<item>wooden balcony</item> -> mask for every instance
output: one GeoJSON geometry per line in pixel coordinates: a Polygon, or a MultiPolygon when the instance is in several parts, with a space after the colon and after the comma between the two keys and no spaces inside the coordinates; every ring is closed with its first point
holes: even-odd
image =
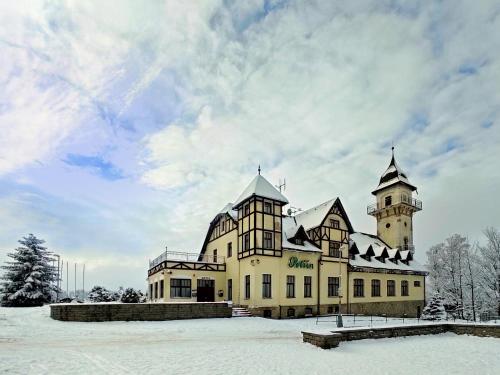
{"type": "Polygon", "coordinates": [[[386,205],[382,205],[378,203],[375,203],[367,206],[367,214],[375,216],[381,211],[399,205],[405,205],[412,208],[414,212],[422,210],[422,203],[421,201],[403,194],[399,196],[393,196],[390,204],[386,205]]]}

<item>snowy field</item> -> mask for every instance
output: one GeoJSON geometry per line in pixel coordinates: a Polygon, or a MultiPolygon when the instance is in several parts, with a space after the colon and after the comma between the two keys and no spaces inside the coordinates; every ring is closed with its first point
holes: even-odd
{"type": "Polygon", "coordinates": [[[282,374],[397,374],[500,374],[500,339],[449,334],[390,339],[366,340],[343,343],[337,348],[326,351],[302,342],[301,330],[334,329],[334,322],[326,322],[316,325],[316,318],[293,320],[270,320],[259,318],[239,318],[154,322],[124,322],[82,323],[54,321],[49,316],[49,307],[22,309],[0,308],[0,373],[27,374],[60,374],[64,373],[113,374],[149,373],[154,374],[282,374]]]}

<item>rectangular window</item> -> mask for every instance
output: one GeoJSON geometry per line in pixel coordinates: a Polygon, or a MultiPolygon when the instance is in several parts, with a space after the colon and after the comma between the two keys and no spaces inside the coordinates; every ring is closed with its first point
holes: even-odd
{"type": "Polygon", "coordinates": [[[226,224],[225,225],[226,231],[230,231],[230,221],[228,220],[226,220],[226,224]]]}
{"type": "Polygon", "coordinates": [[[338,258],[341,256],[340,247],[340,242],[334,241],[329,241],[329,256],[338,258]]]}
{"type": "Polygon", "coordinates": [[[363,297],[364,295],[364,280],[362,279],[354,279],[354,297],[363,297]]]}
{"type": "Polygon", "coordinates": [[[157,299],[158,297],[158,282],[155,282],[154,287],[154,298],[157,299]]]}
{"type": "Polygon", "coordinates": [[[334,219],[330,219],[330,226],[333,228],[338,229],[340,225],[339,221],[334,219]]]}
{"type": "Polygon", "coordinates": [[[217,249],[214,249],[213,252],[213,262],[216,263],[217,261],[217,249]]]}
{"type": "Polygon", "coordinates": [[[380,280],[377,280],[375,279],[371,281],[371,296],[374,297],[379,297],[381,296],[380,287],[380,280]]]}
{"type": "Polygon", "coordinates": [[[173,298],[190,298],[191,296],[191,279],[176,279],[172,278],[170,281],[170,297],[173,298]]]}
{"type": "Polygon", "coordinates": [[[414,281],[414,287],[420,287],[421,285],[420,281],[414,281]]]}
{"type": "Polygon", "coordinates": [[[295,276],[291,275],[287,275],[286,294],[287,298],[295,298],[295,276]]]}
{"type": "Polygon", "coordinates": [[[392,205],[392,196],[389,196],[385,197],[385,206],[387,207],[392,205]]]}
{"type": "Polygon", "coordinates": [[[224,232],[225,230],[225,221],[221,220],[220,222],[221,232],[224,232]]]}
{"type": "Polygon", "coordinates": [[[164,298],[164,280],[160,280],[160,293],[159,297],[162,298],[164,298]]]}
{"type": "Polygon", "coordinates": [[[304,298],[308,298],[312,297],[312,277],[310,276],[304,276],[304,298]]]}
{"type": "Polygon", "coordinates": [[[247,203],[244,207],[244,216],[249,215],[250,211],[250,205],[248,204],[247,203]]]}
{"type": "Polygon", "coordinates": [[[387,296],[394,296],[396,295],[395,290],[395,281],[393,280],[387,280],[387,296]]]}
{"type": "Polygon", "coordinates": [[[262,298],[272,298],[271,293],[271,274],[263,274],[262,277],[262,298]]]}
{"type": "Polygon", "coordinates": [[[408,285],[408,281],[406,280],[402,280],[401,283],[401,295],[404,296],[408,296],[409,294],[408,285]]]}
{"type": "Polygon", "coordinates": [[[272,204],[269,202],[264,202],[264,213],[271,214],[272,214],[272,204]]]}
{"type": "Polygon", "coordinates": [[[232,242],[229,242],[227,245],[227,255],[228,259],[230,257],[232,257],[232,242]]]}
{"type": "Polygon", "coordinates": [[[228,301],[232,301],[232,279],[228,279],[227,284],[228,282],[228,301]]]}
{"type": "Polygon", "coordinates": [[[248,233],[244,234],[244,239],[243,250],[249,250],[250,248],[250,235],[251,234],[248,233]]]}
{"type": "Polygon", "coordinates": [[[328,277],[328,297],[338,297],[339,295],[340,282],[340,278],[338,277],[328,277]]]}
{"type": "Polygon", "coordinates": [[[250,299],[250,275],[246,275],[245,278],[245,299],[250,299]]]}
{"type": "Polygon", "coordinates": [[[272,249],[273,247],[273,234],[272,232],[264,231],[264,248],[267,249],[272,249]]]}

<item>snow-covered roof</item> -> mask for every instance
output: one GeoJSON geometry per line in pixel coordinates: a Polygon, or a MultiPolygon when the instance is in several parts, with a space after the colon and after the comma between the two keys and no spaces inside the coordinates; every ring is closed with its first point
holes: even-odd
{"type": "Polygon", "coordinates": [[[385,188],[393,185],[398,183],[402,183],[410,187],[411,190],[416,190],[416,187],[410,183],[406,174],[398,165],[395,160],[394,153],[394,149],[393,151],[391,161],[387,169],[382,175],[380,179],[379,184],[376,189],[371,194],[375,194],[379,191],[385,188]]]}
{"type": "MultiPolygon", "coordinates": [[[[294,217],[284,216],[282,219],[282,234],[283,232],[282,241],[282,247],[286,249],[291,249],[300,251],[317,252],[321,252],[321,249],[312,244],[309,240],[304,240],[304,244],[302,245],[295,244],[288,240],[294,238],[301,227],[297,222],[294,217]]],[[[307,236],[305,232],[303,233],[307,236]]]]}
{"type": "Polygon", "coordinates": [[[304,211],[296,215],[295,218],[298,224],[302,225],[306,230],[319,226],[322,222],[330,210],[336,199],[337,198],[333,198],[321,204],[310,209],[304,211]]]}
{"type": "Polygon", "coordinates": [[[377,236],[359,232],[350,234],[351,246],[356,245],[356,247],[359,251],[359,255],[355,255],[354,258],[349,260],[349,264],[354,267],[358,267],[382,269],[407,271],[420,272],[426,272],[426,269],[416,261],[412,259],[411,254],[408,256],[409,251],[400,251],[397,249],[392,249],[377,236]],[[360,256],[366,255],[366,253],[371,247],[376,257],[372,257],[368,260],[360,256]],[[385,249],[389,255],[389,259],[383,262],[375,258],[381,256],[385,249]],[[399,260],[401,258],[409,263],[406,264],[399,260]]]}
{"type": "Polygon", "coordinates": [[[227,203],[219,212],[218,214],[223,214],[227,213],[229,215],[234,219],[232,220],[237,220],[237,213],[234,209],[233,211],[233,204],[231,203],[227,203]]]}
{"type": "Polygon", "coordinates": [[[287,198],[280,192],[259,173],[250,183],[237,199],[233,205],[233,208],[236,209],[240,206],[242,202],[254,195],[257,196],[267,198],[287,204],[289,203],[287,198]]]}

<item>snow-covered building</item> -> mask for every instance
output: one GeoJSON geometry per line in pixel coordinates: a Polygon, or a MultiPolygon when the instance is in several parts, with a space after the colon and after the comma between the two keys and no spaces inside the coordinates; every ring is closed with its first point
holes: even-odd
{"type": "Polygon", "coordinates": [[[414,258],[412,217],[423,205],[411,195],[416,188],[397,164],[393,153],[391,161],[372,194],[376,196],[376,203],[368,206],[367,213],[377,219],[377,236],[355,231],[339,197],[294,215],[283,214],[283,208],[289,203],[287,198],[259,173],[234,202],[226,204],[210,223],[203,245],[199,253],[166,252],[151,262],[148,275],[150,301],[232,301],[233,305],[246,308],[256,315],[279,318],[334,313],[341,308],[341,312],[416,316],[421,314],[425,299],[425,270],[414,258]]]}

